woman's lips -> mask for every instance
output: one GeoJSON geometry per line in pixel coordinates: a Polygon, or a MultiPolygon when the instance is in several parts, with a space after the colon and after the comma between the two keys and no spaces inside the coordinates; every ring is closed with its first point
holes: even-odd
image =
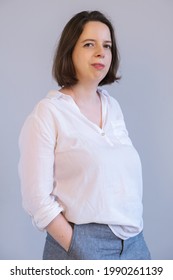
{"type": "Polygon", "coordinates": [[[91,65],[98,70],[100,70],[104,69],[105,65],[100,63],[95,63],[91,65]]]}

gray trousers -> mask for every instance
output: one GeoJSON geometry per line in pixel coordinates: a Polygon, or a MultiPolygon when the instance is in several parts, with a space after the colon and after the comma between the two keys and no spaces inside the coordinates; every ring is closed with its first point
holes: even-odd
{"type": "Polygon", "coordinates": [[[43,255],[43,260],[147,260],[151,259],[150,254],[144,239],[142,232],[136,236],[125,240],[118,238],[111,230],[108,225],[92,223],[89,224],[75,225],[74,224],[74,228],[72,240],[69,250],[65,251],[51,235],[47,234],[43,255]]]}

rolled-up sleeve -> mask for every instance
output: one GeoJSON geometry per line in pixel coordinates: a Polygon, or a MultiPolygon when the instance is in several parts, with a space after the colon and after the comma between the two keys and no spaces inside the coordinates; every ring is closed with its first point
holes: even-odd
{"type": "Polygon", "coordinates": [[[55,196],[52,194],[54,182],[54,152],[56,144],[57,134],[58,136],[57,128],[53,114],[49,107],[43,101],[37,106],[33,112],[26,120],[21,131],[19,139],[20,160],[18,168],[21,185],[22,201],[24,209],[28,212],[37,228],[43,230],[63,209],[57,201],[55,196]]]}

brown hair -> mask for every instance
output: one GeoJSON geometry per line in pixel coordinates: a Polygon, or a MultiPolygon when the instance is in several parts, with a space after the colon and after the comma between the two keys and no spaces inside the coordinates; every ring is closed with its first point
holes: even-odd
{"type": "Polygon", "coordinates": [[[58,46],[55,54],[52,71],[54,77],[57,82],[60,86],[64,86],[68,87],[76,84],[78,81],[72,59],[72,54],[75,46],[80,36],[83,31],[85,24],[90,21],[98,21],[103,23],[107,25],[110,31],[112,43],[112,59],[109,71],[102,81],[98,84],[101,85],[110,84],[121,79],[117,75],[119,64],[119,56],[116,42],[113,27],[111,23],[101,12],[97,11],[92,11],[90,12],[86,11],[82,11],[71,18],[64,28],[60,38],[58,46]]]}

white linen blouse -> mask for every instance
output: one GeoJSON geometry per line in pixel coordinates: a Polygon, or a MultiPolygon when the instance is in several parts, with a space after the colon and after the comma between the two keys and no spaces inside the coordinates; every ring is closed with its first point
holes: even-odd
{"type": "Polygon", "coordinates": [[[142,208],[142,175],[140,158],[129,137],[126,129],[122,112],[118,103],[114,98],[110,96],[106,90],[99,88],[98,92],[100,96],[102,104],[102,116],[103,122],[101,128],[89,120],[83,115],[71,96],[62,93],[58,91],[50,91],[47,96],[38,103],[33,111],[26,120],[21,131],[19,142],[20,151],[19,172],[21,183],[21,187],[23,206],[31,216],[34,223],[40,230],[44,230],[47,225],[62,211],[67,220],[76,224],[92,223],[101,223],[108,224],[115,235],[123,239],[137,235],[143,229],[142,208]]]}

